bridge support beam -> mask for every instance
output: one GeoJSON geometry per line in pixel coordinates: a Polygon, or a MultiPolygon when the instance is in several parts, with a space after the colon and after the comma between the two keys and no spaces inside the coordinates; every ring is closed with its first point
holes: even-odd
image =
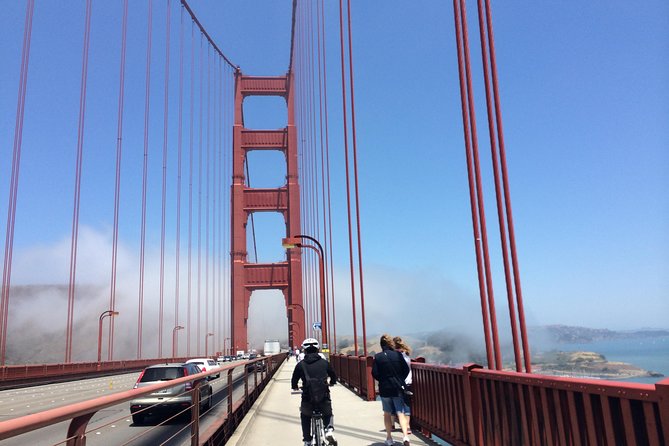
{"type": "Polygon", "coordinates": [[[232,351],[247,350],[248,334],[248,309],[252,291],[263,289],[277,289],[283,292],[286,303],[288,322],[287,332],[290,347],[301,343],[305,335],[305,316],[302,304],[302,283],[301,250],[293,249],[288,252],[286,261],[272,264],[249,263],[247,249],[247,224],[249,215],[253,212],[281,212],[286,224],[286,237],[300,232],[300,194],[298,176],[297,133],[294,120],[294,110],[293,79],[290,73],[283,77],[259,77],[245,76],[238,70],[235,76],[235,116],[233,132],[233,170],[231,198],[231,297],[231,332],[232,351]],[[286,158],[286,185],[275,189],[254,189],[247,186],[244,168],[247,152],[252,150],[278,150],[283,152],[286,158]],[[245,96],[279,96],[285,98],[288,109],[288,121],[285,129],[273,130],[254,130],[244,128],[243,103],[245,96]]]}

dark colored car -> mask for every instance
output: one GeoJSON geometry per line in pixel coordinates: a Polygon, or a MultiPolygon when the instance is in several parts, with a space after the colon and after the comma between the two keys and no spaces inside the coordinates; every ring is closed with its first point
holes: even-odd
{"type": "MultiPolygon", "coordinates": [[[[187,382],[140,397],[130,402],[130,409],[134,424],[142,424],[147,416],[162,413],[173,413],[186,409],[192,405],[191,389],[196,385],[200,385],[200,403],[202,411],[211,408],[212,387],[206,378],[200,378],[187,382]]],[[[167,381],[201,373],[200,369],[195,364],[187,363],[185,364],[165,364],[150,366],[143,371],[133,388],[140,388],[167,381]]]]}
{"type": "Polygon", "coordinates": [[[256,372],[261,372],[266,371],[266,362],[267,361],[263,360],[262,361],[258,361],[251,363],[247,364],[247,370],[249,373],[256,372]]]}

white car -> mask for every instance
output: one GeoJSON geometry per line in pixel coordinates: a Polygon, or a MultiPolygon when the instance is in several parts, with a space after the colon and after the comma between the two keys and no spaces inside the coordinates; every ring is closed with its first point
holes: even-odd
{"type": "Polygon", "coordinates": [[[208,372],[216,370],[219,370],[219,373],[215,375],[209,375],[209,380],[221,377],[220,376],[220,367],[214,359],[208,358],[194,358],[196,359],[191,359],[185,362],[188,363],[192,363],[198,366],[202,372],[208,372]]]}

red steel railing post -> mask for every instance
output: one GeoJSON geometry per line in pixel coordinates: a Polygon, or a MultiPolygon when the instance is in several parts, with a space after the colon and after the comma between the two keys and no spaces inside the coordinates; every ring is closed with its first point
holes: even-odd
{"type": "Polygon", "coordinates": [[[200,384],[194,386],[191,390],[191,399],[192,403],[191,414],[191,446],[198,446],[199,442],[199,419],[200,397],[200,384]]]}
{"type": "Polygon", "coordinates": [[[68,428],[67,437],[68,439],[66,443],[67,446],[85,446],[86,442],[86,438],[85,433],[88,423],[93,416],[97,412],[92,412],[72,419],[68,428]]]}
{"type": "Polygon", "coordinates": [[[659,415],[661,426],[661,430],[664,440],[664,444],[669,444],[669,378],[667,378],[655,384],[655,388],[659,397],[659,401],[658,405],[659,409],[659,415]]]}
{"type": "Polygon", "coordinates": [[[463,370],[465,371],[464,378],[465,408],[467,416],[467,428],[468,436],[473,446],[479,445],[483,445],[483,438],[481,414],[481,398],[477,387],[471,375],[471,371],[481,367],[479,364],[469,363],[463,366],[463,370]]]}
{"type": "Polygon", "coordinates": [[[373,357],[369,356],[365,357],[366,364],[366,368],[365,366],[366,371],[365,376],[366,374],[366,387],[367,385],[366,397],[367,401],[373,401],[376,399],[375,384],[372,374],[373,357]]]}
{"type": "Polygon", "coordinates": [[[228,395],[227,399],[228,411],[228,417],[230,417],[232,413],[233,403],[233,381],[232,377],[233,369],[229,369],[227,373],[227,383],[228,395]]]}

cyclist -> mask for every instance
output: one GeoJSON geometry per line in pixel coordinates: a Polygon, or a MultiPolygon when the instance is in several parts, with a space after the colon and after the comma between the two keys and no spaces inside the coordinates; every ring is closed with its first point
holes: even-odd
{"type": "Polygon", "coordinates": [[[336,385],[337,377],[329,362],[319,353],[320,346],[316,339],[310,338],[303,341],[302,346],[305,356],[296,366],[292,375],[291,386],[292,390],[298,390],[298,383],[301,378],[303,385],[303,390],[300,409],[304,446],[311,445],[312,436],[311,427],[311,418],[314,411],[318,410],[322,413],[324,425],[326,426],[325,437],[328,444],[335,446],[337,443],[334,436],[333,417],[329,388],[327,384],[327,377],[330,376],[330,386],[336,385]]]}

